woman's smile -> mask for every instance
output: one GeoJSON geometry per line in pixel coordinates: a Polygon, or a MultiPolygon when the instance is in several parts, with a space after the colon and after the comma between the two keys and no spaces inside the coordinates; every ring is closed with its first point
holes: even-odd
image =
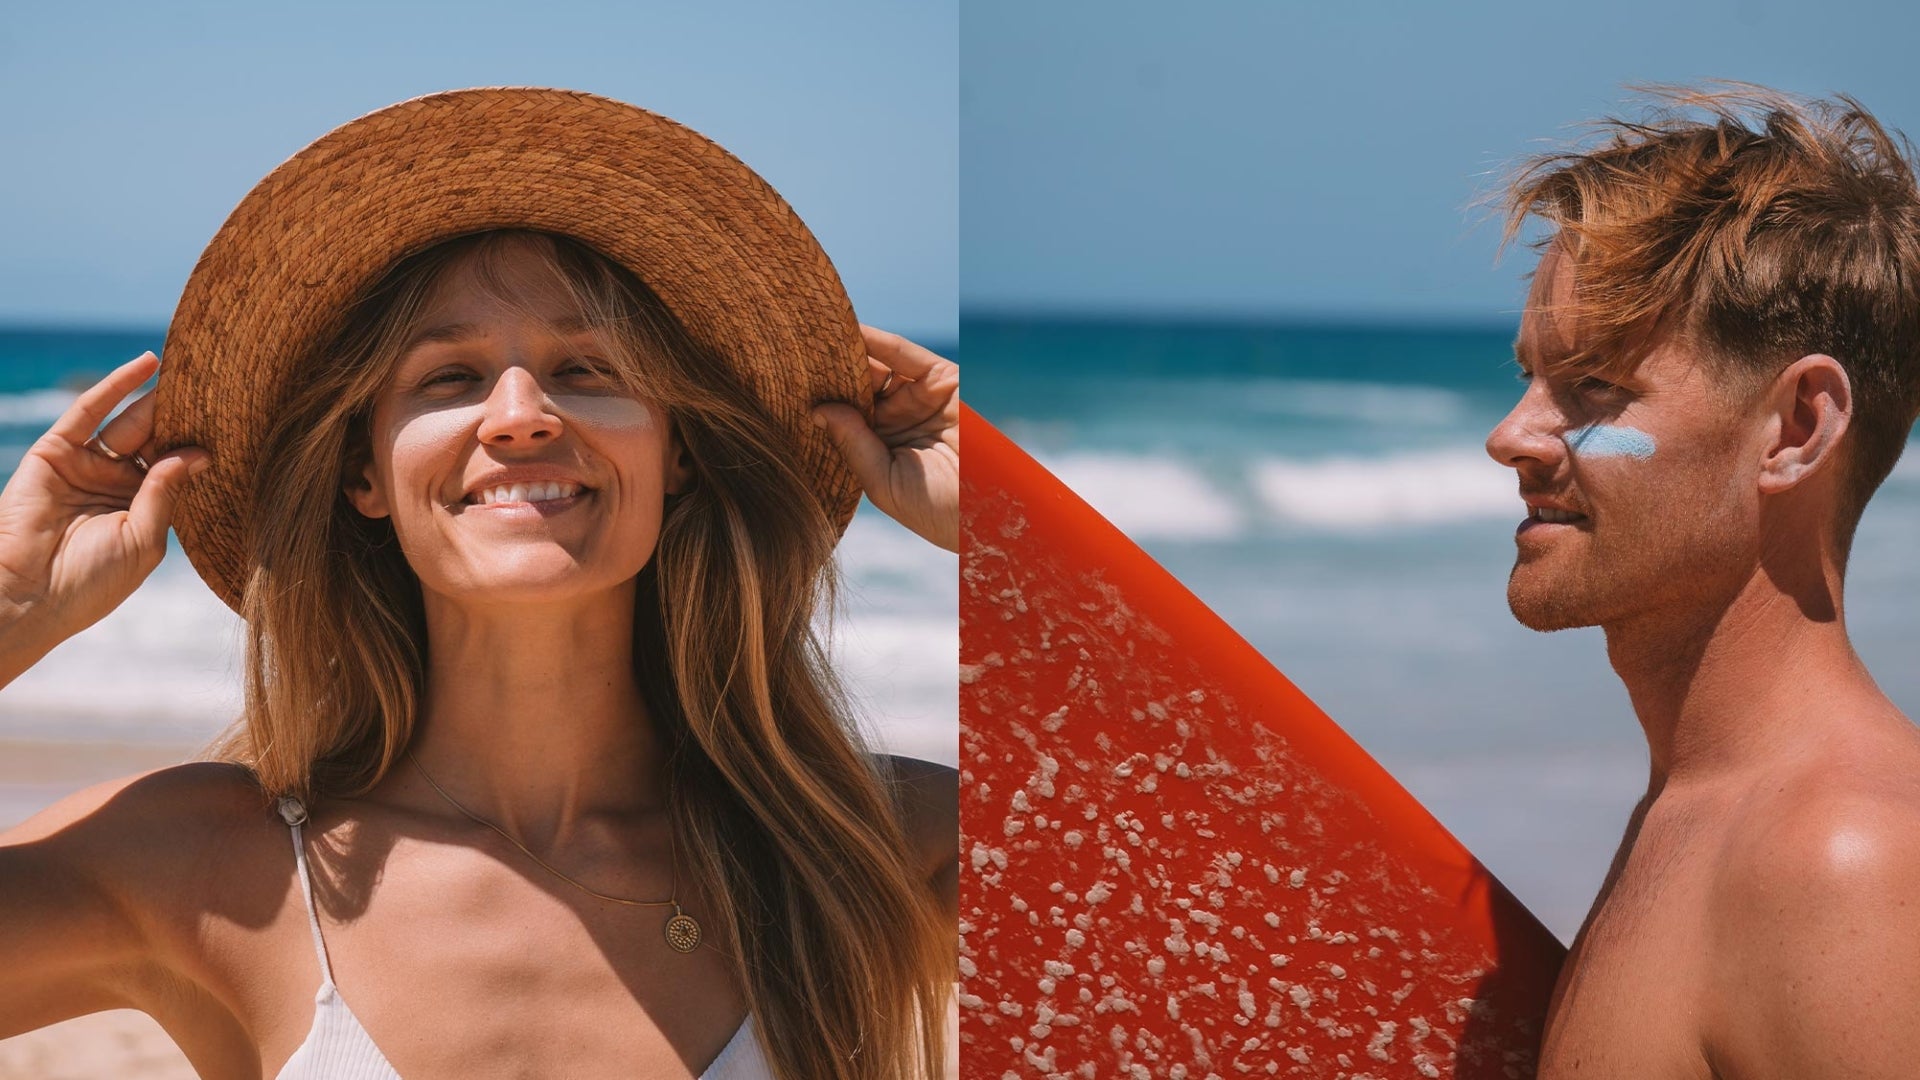
{"type": "Polygon", "coordinates": [[[586,490],[580,485],[571,481],[531,481],[501,482],[494,486],[479,489],[471,493],[463,502],[474,505],[494,505],[523,502],[535,503],[565,500],[581,494],[586,490]]]}
{"type": "Polygon", "coordinates": [[[590,491],[580,490],[565,494],[553,493],[538,493],[502,488],[483,493],[479,499],[452,504],[456,513],[481,513],[486,520],[497,519],[515,520],[536,517],[543,518],[555,516],[579,505],[592,496],[590,491]]]}
{"type": "Polygon", "coordinates": [[[497,470],[481,477],[470,485],[463,496],[447,505],[448,510],[457,513],[484,511],[487,517],[520,518],[552,516],[579,505],[593,494],[593,490],[578,479],[550,468],[497,470]]]}

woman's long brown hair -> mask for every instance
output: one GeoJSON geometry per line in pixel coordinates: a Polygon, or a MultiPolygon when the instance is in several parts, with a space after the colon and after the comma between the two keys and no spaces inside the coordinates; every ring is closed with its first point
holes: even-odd
{"type": "Polygon", "coordinates": [[[634,670],[669,757],[676,839],[717,904],[764,1050],[781,1080],[895,1080],[933,1070],[942,1061],[954,942],[900,824],[886,764],[863,748],[814,631],[814,614],[832,600],[834,528],[795,462],[791,439],[723,360],[698,346],[642,281],[585,246],[562,236],[502,231],[451,240],[399,263],[348,316],[343,330],[289,391],[261,460],[252,566],[242,610],[249,627],[244,715],[220,751],[251,766],[267,793],[311,799],[365,793],[393,767],[412,737],[424,694],[427,639],[420,589],[387,521],[362,518],[342,494],[368,460],[370,411],[438,283],[456,266],[472,266],[484,288],[507,289],[490,266],[503,243],[536,243],[616,354],[609,357],[632,392],[666,409],[696,471],[691,491],[669,499],[657,548],[636,583],[634,670]]]}

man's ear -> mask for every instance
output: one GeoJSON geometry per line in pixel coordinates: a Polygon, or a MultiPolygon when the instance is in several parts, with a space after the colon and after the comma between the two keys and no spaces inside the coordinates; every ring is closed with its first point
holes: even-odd
{"type": "Polygon", "coordinates": [[[666,475],[665,492],[670,495],[684,494],[692,488],[695,480],[695,472],[691,457],[676,427],[671,429],[666,454],[666,475]]]}
{"type": "Polygon", "coordinates": [[[368,456],[357,475],[349,471],[346,481],[343,485],[343,492],[352,505],[362,516],[372,519],[386,518],[391,516],[391,508],[379,483],[373,460],[368,456]]]}
{"type": "Polygon", "coordinates": [[[1850,426],[1853,407],[1850,380],[1840,362],[1825,354],[1811,354],[1794,361],[1777,376],[1764,396],[1774,434],[1758,475],[1762,494],[1783,493],[1821,470],[1835,468],[1840,455],[1840,441],[1850,426]]]}

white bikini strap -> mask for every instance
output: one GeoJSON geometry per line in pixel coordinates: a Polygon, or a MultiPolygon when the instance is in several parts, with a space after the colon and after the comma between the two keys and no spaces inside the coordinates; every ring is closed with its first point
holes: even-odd
{"type": "Polygon", "coordinates": [[[305,904],[315,949],[325,985],[333,985],[332,974],[315,907],[302,833],[302,825],[309,819],[305,807],[297,798],[289,796],[278,799],[277,810],[290,828],[303,900],[305,904]]]}

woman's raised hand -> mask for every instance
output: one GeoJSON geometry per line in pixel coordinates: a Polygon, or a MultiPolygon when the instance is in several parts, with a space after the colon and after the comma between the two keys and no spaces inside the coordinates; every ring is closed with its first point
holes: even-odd
{"type": "Polygon", "coordinates": [[[159,360],[150,352],[123,365],[83,393],[28,451],[0,494],[0,683],[9,680],[55,645],[102,618],[128,597],[162,560],[173,506],[188,477],[208,464],[208,454],[197,447],[182,447],[152,461],[153,396],[144,393],[95,435],[115,406],[157,371],[159,360]]]}
{"type": "Polygon", "coordinates": [[[876,398],[871,426],[851,405],[832,403],[815,407],[815,421],[828,429],[874,505],[920,536],[949,551],[959,551],[959,366],[900,336],[863,325],[876,398]]]}

